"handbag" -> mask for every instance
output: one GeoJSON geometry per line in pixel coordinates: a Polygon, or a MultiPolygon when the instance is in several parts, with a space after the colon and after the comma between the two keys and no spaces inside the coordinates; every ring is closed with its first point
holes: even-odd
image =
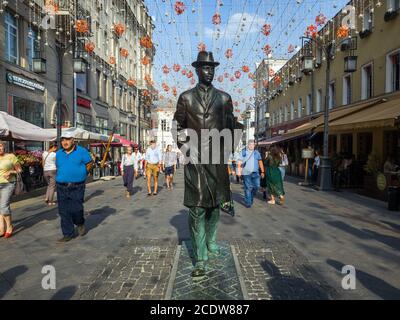
{"type": "Polygon", "coordinates": [[[25,187],[22,178],[21,173],[17,173],[16,178],[16,183],[14,191],[14,195],[20,195],[26,192],[25,189],[25,187]]]}

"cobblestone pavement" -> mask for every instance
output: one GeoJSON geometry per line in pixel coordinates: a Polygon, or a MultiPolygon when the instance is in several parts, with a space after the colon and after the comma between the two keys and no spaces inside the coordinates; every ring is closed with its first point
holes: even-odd
{"type": "Polygon", "coordinates": [[[320,275],[312,268],[306,258],[297,251],[286,240],[255,240],[235,239],[232,242],[240,264],[240,269],[242,274],[249,299],[254,300],[275,299],[273,300],[292,299],[333,299],[337,295],[334,289],[324,282],[320,275]]]}
{"type": "Polygon", "coordinates": [[[74,298],[87,300],[92,299],[110,299],[127,300],[125,299],[158,300],[163,299],[165,296],[177,246],[176,240],[144,239],[129,239],[121,247],[118,251],[108,257],[105,263],[100,265],[93,273],[89,279],[81,284],[80,289],[74,298]]]}
{"type": "MultiPolygon", "coordinates": [[[[183,205],[183,170],[177,172],[175,190],[169,191],[161,187],[157,196],[148,197],[143,178],[134,181],[135,195],[126,199],[120,177],[112,181],[91,183],[87,187],[85,207],[88,234],[63,245],[56,244],[56,240],[61,236],[57,208],[45,206],[41,197],[29,199],[12,204],[15,235],[9,239],[0,238],[0,299],[150,299],[165,297],[170,287],[171,268],[178,243],[184,250],[184,244],[189,238],[187,219],[188,211],[183,205]],[[42,268],[47,265],[53,266],[56,271],[56,290],[44,290],[41,284],[43,277],[42,268]]],[[[400,299],[400,215],[387,211],[385,203],[348,193],[326,193],[299,186],[293,179],[285,182],[287,198],[284,206],[271,206],[266,204],[259,195],[251,209],[246,209],[242,203],[243,185],[232,185],[236,214],[234,218],[222,212],[218,234],[218,241],[233,246],[245,287],[241,294],[247,294],[250,299],[290,299],[295,298],[326,299],[400,299]],[[342,290],[341,283],[343,277],[342,268],[345,264],[356,267],[357,290],[342,290]]]]}
{"type": "Polygon", "coordinates": [[[173,300],[240,300],[244,298],[241,289],[240,284],[230,246],[228,242],[219,242],[220,248],[220,256],[209,261],[206,278],[194,282],[191,276],[193,268],[193,262],[191,257],[193,256],[192,247],[189,241],[185,241],[182,245],[176,277],[174,283],[172,297],[173,300]]]}

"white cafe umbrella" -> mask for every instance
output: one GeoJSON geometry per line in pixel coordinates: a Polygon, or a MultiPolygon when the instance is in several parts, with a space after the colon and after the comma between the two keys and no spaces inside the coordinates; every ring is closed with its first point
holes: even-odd
{"type": "MultiPolygon", "coordinates": [[[[80,128],[72,127],[70,128],[62,128],[62,133],[66,133],[67,132],[71,133],[72,137],[77,140],[86,141],[103,141],[105,142],[109,140],[108,136],[88,131],[80,128]]],[[[44,129],[53,135],[54,139],[54,141],[57,137],[57,129],[44,129]]]]}
{"type": "Polygon", "coordinates": [[[41,141],[49,141],[54,140],[54,136],[49,132],[44,129],[25,121],[10,115],[6,112],[0,111],[0,139],[15,140],[41,141]]]}

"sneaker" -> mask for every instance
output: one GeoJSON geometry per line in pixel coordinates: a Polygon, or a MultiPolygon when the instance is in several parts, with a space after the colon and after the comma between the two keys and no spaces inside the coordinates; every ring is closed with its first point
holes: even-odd
{"type": "Polygon", "coordinates": [[[77,229],[79,236],[83,237],[82,236],[86,235],[87,232],[84,223],[83,225],[79,225],[78,224],[77,229]]]}
{"type": "Polygon", "coordinates": [[[65,243],[70,241],[74,238],[70,237],[67,237],[65,236],[57,240],[57,243],[65,243]]]}

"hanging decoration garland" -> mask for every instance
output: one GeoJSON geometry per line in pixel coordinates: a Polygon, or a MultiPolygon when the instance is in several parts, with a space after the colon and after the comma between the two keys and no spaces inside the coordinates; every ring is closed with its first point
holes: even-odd
{"type": "Polygon", "coordinates": [[[317,35],[317,26],[313,25],[309,25],[306,30],[305,32],[305,36],[315,38],[317,35]]]}
{"type": "Polygon", "coordinates": [[[178,64],[174,64],[173,66],[173,70],[176,72],[179,72],[181,68],[182,67],[178,64]]]}
{"type": "Polygon", "coordinates": [[[350,29],[346,26],[340,26],[337,32],[337,37],[340,38],[345,38],[349,36],[350,29]]]}
{"type": "Polygon", "coordinates": [[[128,79],[127,81],[127,85],[133,87],[131,86],[135,86],[137,82],[135,81],[137,80],[132,79],[128,79]]]}
{"type": "Polygon", "coordinates": [[[166,65],[165,64],[162,68],[162,72],[165,74],[169,74],[170,70],[170,68],[166,65]]]}
{"type": "Polygon", "coordinates": [[[93,52],[95,48],[95,44],[92,42],[87,42],[84,47],[85,51],[90,54],[93,53],[93,52]]]}
{"type": "Polygon", "coordinates": [[[140,38],[140,45],[145,48],[150,49],[154,46],[153,45],[151,38],[147,36],[140,38]]]}
{"type": "Polygon", "coordinates": [[[86,20],[80,19],[76,21],[75,26],[76,32],[81,33],[88,33],[89,29],[88,22],[86,20]]]}
{"type": "Polygon", "coordinates": [[[122,36],[125,30],[125,26],[123,24],[119,23],[114,25],[114,31],[115,33],[118,37],[119,38],[122,36]]]}
{"type": "Polygon", "coordinates": [[[233,56],[233,50],[229,48],[229,50],[228,48],[225,54],[225,56],[227,59],[231,59],[233,56]]]}
{"type": "Polygon", "coordinates": [[[150,58],[146,56],[144,56],[141,61],[142,65],[146,65],[145,66],[150,64],[150,58]]]}
{"type": "Polygon", "coordinates": [[[174,9],[177,15],[179,15],[183,14],[186,8],[184,3],[181,1],[176,1],[174,5],[174,9]]]}
{"type": "Polygon", "coordinates": [[[264,46],[263,50],[265,54],[265,55],[269,56],[267,55],[271,54],[272,51],[270,45],[268,45],[268,44],[264,46]]]}
{"type": "Polygon", "coordinates": [[[109,59],[109,64],[114,65],[116,64],[116,58],[113,56],[112,55],[109,59]]]}
{"type": "Polygon", "coordinates": [[[250,70],[250,68],[246,65],[242,67],[242,71],[245,73],[248,73],[250,70]]]}
{"type": "Polygon", "coordinates": [[[288,53],[290,53],[294,52],[294,47],[291,43],[288,47],[288,53]]]}
{"type": "Polygon", "coordinates": [[[220,75],[222,76],[220,76],[217,78],[218,82],[222,83],[224,80],[224,76],[220,75]]]}
{"type": "Polygon", "coordinates": [[[261,32],[266,36],[269,36],[271,32],[271,26],[270,24],[267,24],[263,25],[261,32]]]}
{"type": "Polygon", "coordinates": [[[129,55],[129,51],[127,49],[123,48],[121,48],[120,51],[121,56],[125,58],[127,58],[129,55]]]}
{"type": "Polygon", "coordinates": [[[316,16],[315,20],[315,24],[318,26],[326,25],[324,24],[327,22],[327,18],[324,14],[320,13],[320,14],[316,16]]]}
{"type": "Polygon", "coordinates": [[[202,42],[198,44],[198,48],[199,52],[201,52],[206,51],[206,47],[205,43],[202,42]]]}
{"type": "Polygon", "coordinates": [[[221,15],[219,13],[215,13],[212,18],[212,22],[214,25],[218,25],[221,24],[222,20],[221,19],[221,15]]]}

